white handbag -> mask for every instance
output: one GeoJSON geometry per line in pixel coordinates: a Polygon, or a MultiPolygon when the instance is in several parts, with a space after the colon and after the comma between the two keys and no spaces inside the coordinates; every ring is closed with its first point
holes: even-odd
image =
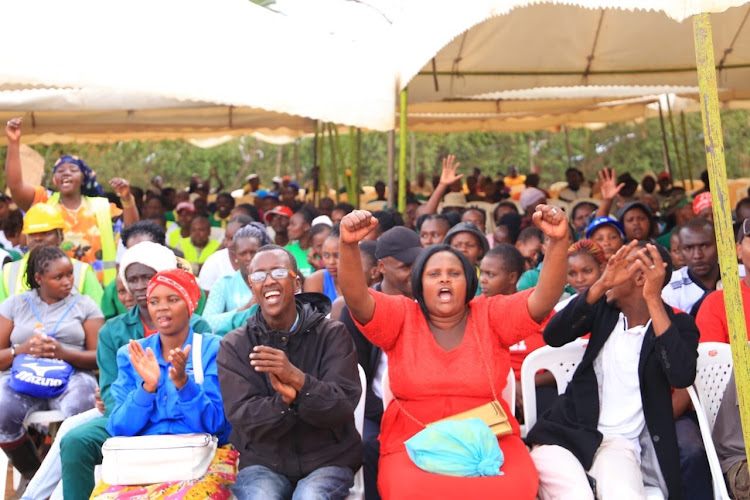
{"type": "MultiPolygon", "coordinates": [[[[217,438],[206,433],[173,435],[156,435],[125,437],[113,437],[106,440],[102,447],[103,458],[102,465],[102,480],[111,485],[135,485],[199,479],[205,475],[217,449],[217,438]]],[[[191,359],[193,366],[195,383],[202,384],[204,377],[201,357],[202,335],[194,334],[191,359]]]]}

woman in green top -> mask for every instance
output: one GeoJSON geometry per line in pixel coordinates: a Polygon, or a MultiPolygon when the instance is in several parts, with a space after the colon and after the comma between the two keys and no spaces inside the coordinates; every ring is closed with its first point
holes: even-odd
{"type": "Polygon", "coordinates": [[[291,217],[287,230],[287,234],[291,241],[285,248],[293,254],[296,260],[298,268],[302,275],[306,277],[313,273],[315,270],[308,260],[308,252],[312,244],[312,239],[311,230],[312,222],[317,215],[312,207],[304,206],[291,217]]]}

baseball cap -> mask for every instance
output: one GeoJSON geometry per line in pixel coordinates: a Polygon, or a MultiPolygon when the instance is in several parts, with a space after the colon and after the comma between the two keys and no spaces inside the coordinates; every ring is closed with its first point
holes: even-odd
{"type": "Polygon", "coordinates": [[[272,178],[272,182],[277,184],[281,184],[283,181],[283,179],[279,176],[275,176],[272,178]]]}
{"type": "Polygon", "coordinates": [[[255,173],[254,173],[247,176],[246,181],[248,181],[249,183],[250,180],[259,179],[259,175],[255,173]]]}
{"type": "Polygon", "coordinates": [[[695,197],[693,201],[693,211],[696,215],[700,213],[704,209],[712,207],[712,200],[710,192],[703,192],[695,197]]]}
{"type": "Polygon", "coordinates": [[[257,191],[253,194],[258,198],[263,199],[270,197],[278,199],[278,197],[279,197],[277,193],[261,189],[257,191]]]}
{"type": "Polygon", "coordinates": [[[184,201],[177,204],[175,210],[178,214],[181,211],[185,210],[192,213],[196,213],[196,209],[194,203],[189,201],[184,201]]]}
{"type": "Polygon", "coordinates": [[[266,213],[264,217],[267,223],[272,215],[281,215],[286,217],[291,218],[293,214],[292,210],[286,206],[282,205],[274,208],[266,213]]]}
{"type": "Polygon", "coordinates": [[[624,229],[621,223],[617,220],[611,217],[607,216],[601,216],[596,218],[591,222],[587,228],[586,233],[586,238],[590,239],[593,233],[600,227],[604,225],[610,225],[614,227],[619,233],[624,242],[625,238],[624,229]]]}
{"type": "Polygon", "coordinates": [[[658,174],[658,180],[667,179],[667,180],[671,180],[671,177],[669,173],[667,172],[663,171],[658,174]]]}
{"type": "Polygon", "coordinates": [[[396,226],[386,231],[377,239],[376,254],[376,259],[381,259],[387,257],[392,257],[401,262],[407,264],[412,264],[417,258],[422,250],[420,239],[416,232],[403,226],[396,226]]]}
{"type": "Polygon", "coordinates": [[[332,227],[333,225],[332,221],[329,216],[324,215],[320,215],[322,216],[315,217],[312,222],[311,226],[314,226],[318,224],[323,224],[332,227]]]}

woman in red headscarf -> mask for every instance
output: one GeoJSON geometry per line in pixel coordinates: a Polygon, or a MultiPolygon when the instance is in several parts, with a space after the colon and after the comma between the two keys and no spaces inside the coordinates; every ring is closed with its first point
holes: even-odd
{"type": "Polygon", "coordinates": [[[220,443],[226,443],[230,427],[224,415],[218,377],[216,360],[220,339],[214,335],[194,333],[189,322],[200,297],[200,290],[192,274],[180,269],[158,272],[149,282],[147,290],[148,310],[160,333],[140,340],[133,340],[117,352],[118,378],[110,388],[116,404],[107,424],[107,430],[113,436],[123,436],[198,433],[218,435],[220,443]],[[199,354],[192,351],[199,335],[201,348],[199,354]]]}

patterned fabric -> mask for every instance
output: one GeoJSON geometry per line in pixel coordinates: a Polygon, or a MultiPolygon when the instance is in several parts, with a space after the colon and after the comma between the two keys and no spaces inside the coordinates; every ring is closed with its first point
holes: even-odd
{"type": "Polygon", "coordinates": [[[94,500],[151,500],[155,499],[172,500],[225,500],[231,497],[230,487],[234,484],[237,472],[239,453],[228,445],[218,449],[214,458],[206,474],[200,480],[171,482],[157,484],[136,486],[125,486],[109,485],[100,480],[90,498],[94,500]]]}
{"type": "Polygon", "coordinates": [[[81,194],[85,196],[103,196],[103,189],[98,183],[96,177],[96,173],[91,169],[87,165],[82,159],[77,156],[65,155],[60,158],[55,162],[53,172],[54,173],[61,164],[74,164],[81,170],[83,177],[83,181],[81,187],[81,194]]]}

